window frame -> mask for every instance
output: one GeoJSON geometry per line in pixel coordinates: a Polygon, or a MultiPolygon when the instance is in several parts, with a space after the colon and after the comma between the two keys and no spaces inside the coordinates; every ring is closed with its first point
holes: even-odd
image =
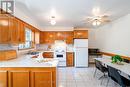
{"type": "Polygon", "coordinates": [[[33,42],[32,37],[33,33],[32,35],[33,31],[27,27],[25,27],[25,43],[21,44],[18,44],[18,50],[22,50],[31,49],[33,48],[33,42]],[[30,46],[28,47],[25,46],[26,44],[27,46],[27,42],[30,42],[30,46]],[[29,41],[27,37],[28,37],[27,32],[31,33],[30,34],[29,37],[30,35],[29,39],[29,41]],[[20,49],[20,45],[22,45],[25,47],[21,47],[20,49]]]}

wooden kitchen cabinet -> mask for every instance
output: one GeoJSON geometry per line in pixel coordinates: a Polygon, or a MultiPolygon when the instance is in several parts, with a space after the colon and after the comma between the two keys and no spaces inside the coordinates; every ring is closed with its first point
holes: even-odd
{"type": "Polygon", "coordinates": [[[69,67],[75,66],[74,65],[74,53],[72,52],[67,52],[66,56],[67,60],[66,58],[67,62],[66,63],[68,64],[65,64],[69,67]]]}
{"type": "Polygon", "coordinates": [[[25,32],[22,22],[19,22],[21,21],[15,18],[15,17],[4,15],[0,15],[0,44],[15,44],[24,43],[25,41],[25,32]]]}
{"type": "Polygon", "coordinates": [[[62,31],[58,31],[56,32],[55,33],[55,40],[65,40],[66,38],[66,32],[62,31]]]}
{"type": "Polygon", "coordinates": [[[29,71],[9,71],[8,75],[9,75],[8,79],[9,83],[9,87],[30,87],[30,83],[29,79],[30,81],[29,75],[29,71]]]}
{"type": "Polygon", "coordinates": [[[54,58],[54,52],[43,52],[43,57],[46,58],[54,58]]]}
{"type": "Polygon", "coordinates": [[[17,19],[18,23],[18,39],[19,43],[25,43],[25,25],[22,21],[18,20],[17,19]]]}
{"type": "Polygon", "coordinates": [[[10,19],[9,22],[9,31],[10,35],[9,38],[10,36],[10,41],[9,42],[14,44],[18,44],[19,43],[18,34],[19,34],[18,31],[18,21],[13,17],[8,18],[10,19]]]}
{"type": "MultiPolygon", "coordinates": [[[[52,76],[52,72],[48,71],[34,71],[30,72],[32,73],[32,79],[31,77],[32,83],[32,87],[53,87],[52,84],[53,86],[52,76]]],[[[24,86],[23,85],[23,87],[24,87],[24,86]]]]}
{"type": "Polygon", "coordinates": [[[0,71],[0,87],[7,87],[7,83],[8,85],[7,81],[8,83],[7,79],[8,81],[7,76],[7,71],[0,71]]]}
{"type": "Polygon", "coordinates": [[[11,38],[8,36],[10,35],[9,28],[9,17],[5,15],[0,15],[0,44],[5,44],[9,43],[9,42],[11,38]]]}
{"type": "Polygon", "coordinates": [[[77,39],[88,39],[88,30],[74,30],[74,38],[77,39]]]}
{"type": "Polygon", "coordinates": [[[55,32],[48,32],[47,34],[47,38],[45,39],[47,39],[49,44],[53,44],[55,41],[55,32]]]}
{"type": "Polygon", "coordinates": [[[4,60],[8,60],[12,59],[17,58],[17,55],[16,50],[7,50],[5,51],[0,51],[0,61],[4,60]]]}
{"type": "Polygon", "coordinates": [[[40,44],[44,44],[45,43],[44,39],[45,41],[44,32],[40,32],[40,44]]]}
{"type": "Polygon", "coordinates": [[[57,80],[56,77],[56,73],[57,69],[54,67],[9,67],[11,68],[5,67],[0,67],[0,87],[56,87],[56,83],[57,85],[56,80],[57,80]]]}
{"type": "Polygon", "coordinates": [[[40,43],[43,44],[52,44],[56,41],[54,40],[65,40],[67,44],[73,44],[73,35],[74,37],[73,31],[46,31],[44,32],[40,32],[40,43]]]}
{"type": "Polygon", "coordinates": [[[25,30],[24,23],[23,22],[19,20],[14,17],[11,17],[10,20],[10,28],[9,26],[10,31],[10,35],[11,39],[10,43],[14,44],[25,43],[25,30]]]}
{"type": "Polygon", "coordinates": [[[73,38],[74,34],[73,31],[68,31],[68,33],[67,31],[65,35],[66,37],[66,43],[69,44],[73,44],[73,38]]]}
{"type": "Polygon", "coordinates": [[[43,44],[53,44],[55,40],[55,32],[40,32],[40,43],[43,44]]]}

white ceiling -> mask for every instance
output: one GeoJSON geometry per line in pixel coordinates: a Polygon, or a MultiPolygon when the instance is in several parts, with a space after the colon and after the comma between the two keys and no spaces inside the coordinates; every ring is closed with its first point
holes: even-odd
{"type": "MultiPolygon", "coordinates": [[[[93,8],[98,7],[100,8],[100,12],[99,15],[103,15],[105,14],[111,16],[109,17],[112,21],[114,20],[129,13],[130,13],[130,0],[16,0],[16,8],[19,8],[21,11],[24,10],[25,14],[29,14],[39,25],[39,26],[44,27],[51,27],[51,24],[49,23],[52,9],[55,10],[56,14],[56,22],[57,22],[55,26],[66,27],[92,27],[91,25],[86,22],[85,21],[86,18],[92,16],[94,16],[92,12],[93,8]]],[[[52,27],[54,27],[53,25],[52,27]]]]}

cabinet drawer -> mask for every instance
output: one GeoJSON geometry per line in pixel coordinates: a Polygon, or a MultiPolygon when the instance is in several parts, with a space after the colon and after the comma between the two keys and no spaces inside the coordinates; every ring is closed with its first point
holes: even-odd
{"type": "Polygon", "coordinates": [[[44,52],[43,55],[44,58],[53,58],[54,56],[53,57],[54,53],[52,52],[44,52]]]}

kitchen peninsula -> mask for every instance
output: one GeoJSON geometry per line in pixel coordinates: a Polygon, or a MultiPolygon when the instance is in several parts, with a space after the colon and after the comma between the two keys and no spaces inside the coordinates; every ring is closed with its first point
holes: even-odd
{"type": "Polygon", "coordinates": [[[26,56],[23,56],[19,58],[11,60],[5,61],[1,61],[0,64],[0,87],[56,87],[56,76],[57,70],[58,60],[54,59],[48,59],[46,58],[41,61],[41,60],[40,58],[40,62],[38,58],[30,58],[32,57],[28,55],[24,55],[26,56]]]}

